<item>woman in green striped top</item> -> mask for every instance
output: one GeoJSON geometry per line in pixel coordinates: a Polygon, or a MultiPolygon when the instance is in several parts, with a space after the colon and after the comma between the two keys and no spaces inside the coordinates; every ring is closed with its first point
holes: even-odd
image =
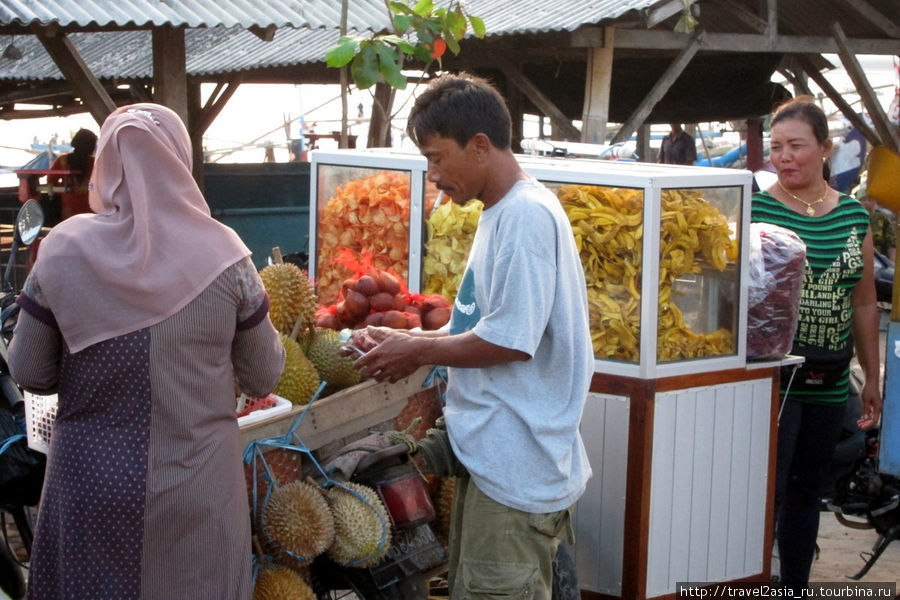
{"type": "Polygon", "coordinates": [[[805,363],[791,379],[789,372],[782,379],[783,408],[779,421],[776,485],[776,536],[781,564],[780,580],[789,587],[806,588],[815,547],[819,521],[819,497],[828,481],[830,465],[839,436],[849,389],[850,362],[854,348],[866,379],[861,394],[864,413],[857,426],[864,429],[877,424],[882,402],[879,383],[878,318],[873,272],[873,248],[866,209],[855,199],[829,187],[827,160],[832,146],[826,116],[810,97],[798,97],[777,108],[771,120],[770,159],[779,177],[773,185],[753,196],[752,221],[772,223],[792,230],[807,244],[807,263],[792,353],[806,357],[805,363]]]}

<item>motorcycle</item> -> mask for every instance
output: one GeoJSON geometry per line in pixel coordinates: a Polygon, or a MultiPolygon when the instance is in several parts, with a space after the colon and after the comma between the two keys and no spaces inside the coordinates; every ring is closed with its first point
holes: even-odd
{"type": "Polygon", "coordinates": [[[432,526],[436,518],[436,513],[423,478],[406,459],[407,446],[398,444],[366,456],[358,465],[350,481],[365,485],[375,490],[387,510],[391,523],[391,538],[388,553],[376,564],[366,567],[347,567],[336,564],[325,555],[316,558],[310,569],[314,590],[320,599],[339,597],[335,590],[351,590],[361,599],[396,600],[428,597],[428,580],[439,573],[447,558],[445,549],[438,539],[432,526]]]}
{"type": "Polygon", "coordinates": [[[900,477],[878,471],[878,450],[880,431],[877,427],[862,432],[855,424],[861,413],[861,404],[859,394],[859,383],[854,373],[851,377],[851,393],[846,405],[847,410],[842,428],[842,436],[837,446],[832,466],[832,485],[822,499],[821,510],[833,512],[842,525],[856,529],[875,529],[879,537],[860,571],[849,577],[856,581],[865,576],[890,544],[900,538],[900,477]]]}
{"type": "MultiPolygon", "coordinates": [[[[44,217],[38,201],[28,200],[18,212],[13,229],[13,236],[8,260],[3,276],[0,300],[0,510],[12,516],[18,533],[26,552],[30,555],[32,540],[32,526],[27,509],[37,505],[40,498],[46,460],[44,454],[28,448],[24,417],[25,405],[22,391],[9,374],[8,365],[8,347],[18,312],[15,302],[16,287],[13,283],[13,270],[19,248],[31,245],[41,233],[44,217]]],[[[5,543],[0,544],[0,588],[11,598],[18,599],[24,597],[25,585],[20,564],[10,548],[6,534],[5,519],[0,519],[5,543]]]]}
{"type": "MultiPolygon", "coordinates": [[[[447,571],[447,556],[445,548],[436,536],[434,528],[436,513],[423,477],[407,458],[407,445],[397,444],[371,454],[359,461],[351,480],[374,488],[385,506],[392,523],[392,537],[387,555],[372,566],[360,568],[337,565],[325,555],[316,558],[310,569],[313,588],[319,600],[340,598],[343,590],[351,591],[361,600],[413,600],[448,596],[444,578],[447,571]]],[[[561,543],[553,564],[554,580],[551,600],[575,600],[580,598],[574,561],[569,547],[561,543]]]]}

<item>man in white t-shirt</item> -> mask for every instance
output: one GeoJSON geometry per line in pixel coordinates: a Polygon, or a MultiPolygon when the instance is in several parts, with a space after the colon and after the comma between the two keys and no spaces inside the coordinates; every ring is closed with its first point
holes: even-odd
{"type": "Polygon", "coordinates": [[[371,349],[356,361],[364,375],[395,382],[424,365],[447,365],[449,373],[444,412],[445,430],[433,430],[420,443],[420,453],[436,474],[463,473],[457,483],[450,548],[450,594],[452,598],[511,597],[550,600],[552,561],[561,540],[572,535],[571,510],[592,474],[578,428],[593,369],[585,280],[569,222],[555,195],[523,171],[510,148],[511,120],[503,99],[487,81],[467,75],[447,75],[433,81],[416,102],[408,118],[408,133],[428,161],[428,178],[458,205],[478,197],[484,207],[452,314],[449,331],[416,333],[371,327],[354,333],[354,343],[371,349]]]}

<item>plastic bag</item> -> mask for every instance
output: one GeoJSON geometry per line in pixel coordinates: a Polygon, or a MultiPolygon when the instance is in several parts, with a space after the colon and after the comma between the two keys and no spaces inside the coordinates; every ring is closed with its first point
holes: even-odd
{"type": "Polygon", "coordinates": [[[768,223],[751,223],[748,282],[747,359],[778,359],[790,352],[797,326],[799,301],[801,296],[806,264],[806,245],[793,231],[768,223]]]}

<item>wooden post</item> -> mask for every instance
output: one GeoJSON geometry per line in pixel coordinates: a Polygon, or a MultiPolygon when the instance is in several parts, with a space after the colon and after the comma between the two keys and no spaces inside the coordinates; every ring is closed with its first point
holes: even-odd
{"type": "Polygon", "coordinates": [[[762,119],[758,117],[751,117],[746,120],[747,169],[751,171],[756,171],[763,167],[763,145],[762,141],[763,135],[763,130],[762,119]]]}
{"type": "Polygon", "coordinates": [[[583,121],[581,137],[581,142],[600,144],[604,143],[609,111],[609,101],[613,63],[614,37],[614,27],[604,27],[604,43],[602,47],[593,47],[588,50],[586,80],[584,98],[583,121]]]}
{"type": "Polygon", "coordinates": [[[152,29],[153,81],[154,87],[153,98],[155,103],[163,105],[175,111],[189,128],[188,92],[187,87],[185,39],[184,29],[179,29],[169,26],[163,26],[152,29]]]}

